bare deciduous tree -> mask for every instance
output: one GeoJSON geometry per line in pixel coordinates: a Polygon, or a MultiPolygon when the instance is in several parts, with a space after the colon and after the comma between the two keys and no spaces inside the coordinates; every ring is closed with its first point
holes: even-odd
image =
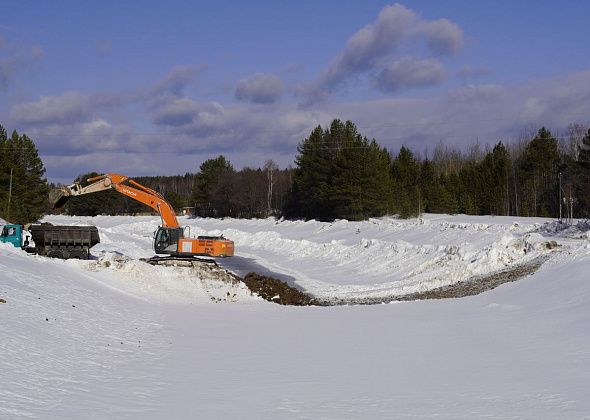
{"type": "Polygon", "coordinates": [[[272,202],[273,195],[274,175],[278,169],[278,165],[272,160],[267,160],[264,165],[264,169],[266,173],[268,185],[267,192],[267,217],[273,213],[272,202]]]}

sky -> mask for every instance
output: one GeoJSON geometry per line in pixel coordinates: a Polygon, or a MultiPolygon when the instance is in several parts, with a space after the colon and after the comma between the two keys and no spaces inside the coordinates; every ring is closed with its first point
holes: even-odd
{"type": "Polygon", "coordinates": [[[318,125],[325,127],[335,118],[354,121],[361,133],[396,153],[403,144],[425,157],[439,144],[464,150],[476,142],[483,146],[514,141],[526,132],[545,126],[558,136],[566,137],[569,123],[590,123],[590,57],[587,42],[590,37],[590,1],[407,1],[399,4],[380,1],[167,1],[102,2],[1,0],[0,41],[0,124],[31,137],[37,145],[50,181],[68,183],[80,174],[91,172],[115,172],[132,176],[195,173],[203,161],[224,154],[236,168],[261,166],[271,158],[283,168],[293,164],[298,144],[318,125]]]}

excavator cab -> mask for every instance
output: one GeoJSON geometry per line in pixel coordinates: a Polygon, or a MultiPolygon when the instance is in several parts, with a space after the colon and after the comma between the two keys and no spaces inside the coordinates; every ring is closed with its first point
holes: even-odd
{"type": "Polygon", "coordinates": [[[154,237],[154,249],[157,254],[174,254],[178,252],[178,244],[179,240],[183,237],[183,228],[160,227],[156,230],[154,237]]]}

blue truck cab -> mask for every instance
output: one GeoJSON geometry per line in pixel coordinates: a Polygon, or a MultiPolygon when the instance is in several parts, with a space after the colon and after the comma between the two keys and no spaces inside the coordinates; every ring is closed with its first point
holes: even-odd
{"type": "Polygon", "coordinates": [[[0,235],[0,242],[9,243],[13,244],[15,247],[22,248],[23,246],[23,226],[15,224],[5,224],[0,235]]]}

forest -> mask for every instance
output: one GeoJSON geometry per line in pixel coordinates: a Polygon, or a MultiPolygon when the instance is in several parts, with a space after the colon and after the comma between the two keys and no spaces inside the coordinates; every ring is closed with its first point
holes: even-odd
{"type": "MultiPolygon", "coordinates": [[[[277,217],[324,220],[344,219],[359,220],[386,215],[397,215],[404,218],[417,216],[424,212],[433,213],[554,217],[590,217],[590,127],[579,124],[570,124],[565,135],[556,136],[544,127],[527,131],[516,141],[484,145],[474,142],[463,150],[438,143],[431,152],[419,153],[404,146],[394,153],[361,134],[353,122],[335,120],[327,127],[318,126],[299,143],[293,167],[281,168],[270,158],[261,168],[235,169],[230,161],[223,155],[203,161],[195,173],[173,176],[135,177],[136,181],[161,193],[179,213],[183,210],[201,217],[263,218],[271,216],[277,217]]],[[[50,187],[44,177],[45,169],[32,140],[14,131],[10,137],[0,125],[0,218],[21,223],[34,221],[47,211],[47,192],[50,187]]],[[[146,212],[150,209],[113,191],[72,198],[63,211],[71,215],[134,214],[146,212]]],[[[77,178],[82,184],[97,173],[85,173],[77,178]]]]}

